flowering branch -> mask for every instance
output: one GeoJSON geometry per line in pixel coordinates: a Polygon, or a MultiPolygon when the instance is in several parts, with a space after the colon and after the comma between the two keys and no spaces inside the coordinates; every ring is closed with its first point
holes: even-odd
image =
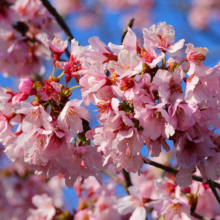
{"type": "Polygon", "coordinates": [[[132,28],[134,22],[134,18],[132,18],[132,19],[128,21],[126,26],[123,30],[122,38],[121,41],[121,45],[123,41],[127,32],[127,28],[129,27],[132,28]]]}
{"type": "Polygon", "coordinates": [[[128,194],[130,194],[128,190],[128,187],[132,186],[132,183],[130,178],[130,174],[124,169],[123,168],[122,173],[124,177],[124,179],[123,186],[128,194]]]}
{"type": "Polygon", "coordinates": [[[208,182],[209,186],[211,189],[219,204],[220,204],[220,198],[216,190],[212,180],[209,179],[208,182]]]}
{"type": "MultiPolygon", "coordinates": [[[[60,26],[66,35],[69,42],[71,42],[72,39],[74,39],[74,37],[71,32],[70,30],[62,18],[58,13],[54,7],[52,6],[48,0],[41,0],[41,1],[43,4],[47,9],[53,16],[56,20],[57,22],[60,26]]],[[[69,57],[70,55],[70,54],[68,50],[66,48],[66,53],[69,57]]]]}
{"type": "MultiPolygon", "coordinates": [[[[171,167],[158,163],[154,161],[152,161],[148,159],[146,160],[149,162],[144,161],[144,163],[148,164],[161,169],[170,173],[173,173],[175,176],[179,171],[171,167]]],[[[199,182],[203,182],[203,181],[202,177],[196,176],[197,175],[192,175],[192,179],[199,182]]],[[[216,188],[220,189],[220,184],[214,181],[211,181],[210,179],[210,181],[214,187],[218,187],[216,188]]]]}

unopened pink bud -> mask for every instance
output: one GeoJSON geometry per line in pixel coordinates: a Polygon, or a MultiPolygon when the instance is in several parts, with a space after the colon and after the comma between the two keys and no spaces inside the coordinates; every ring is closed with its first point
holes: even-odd
{"type": "Polygon", "coordinates": [[[32,89],[34,82],[34,80],[30,78],[23,78],[25,79],[20,79],[19,90],[23,93],[27,95],[30,95],[30,93],[33,93],[33,89],[32,89]]]}
{"type": "Polygon", "coordinates": [[[28,97],[28,95],[24,93],[19,93],[15,95],[12,99],[12,104],[14,104],[18,102],[25,101],[28,97]]]}

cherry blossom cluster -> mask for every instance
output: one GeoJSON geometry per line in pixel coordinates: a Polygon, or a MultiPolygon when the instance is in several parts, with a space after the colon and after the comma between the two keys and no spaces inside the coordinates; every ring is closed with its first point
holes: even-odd
{"type": "Polygon", "coordinates": [[[43,36],[42,41],[53,53],[54,69],[48,80],[41,82],[29,78],[21,79],[19,86],[20,92],[16,93],[9,88],[0,87],[0,141],[5,147],[5,152],[11,161],[19,161],[24,165],[38,174],[49,178],[61,174],[65,179],[66,185],[71,187],[77,179],[82,182],[90,176],[94,176],[100,184],[102,180],[101,169],[111,167],[118,174],[124,169],[129,172],[141,174],[142,163],[147,162],[146,155],[142,155],[142,150],[147,147],[149,157],[159,157],[162,147],[167,151],[171,150],[166,140],[171,140],[176,150],[176,161],[180,169],[176,177],[177,184],[182,187],[186,187],[192,183],[192,173],[198,168],[205,182],[208,179],[219,180],[219,134],[214,130],[220,127],[219,110],[219,86],[220,72],[219,65],[212,68],[205,66],[203,62],[208,51],[206,48],[196,48],[190,43],[186,44],[184,39],[175,42],[175,32],[172,26],[164,22],[143,29],[143,46],[139,45],[135,33],[129,28],[121,46],[110,43],[106,46],[97,36],[89,39],[90,46],[79,46],[76,40],[71,41],[71,53],[69,61],[59,61],[60,57],[67,47],[67,43],[56,37],[51,41],[43,36]],[[91,103],[98,108],[97,120],[101,125],[91,130],[88,124],[90,117],[88,110],[82,106],[82,102],[86,107],[91,103]],[[77,91],[77,87],[81,87],[82,100],[71,100],[71,93],[77,91]],[[186,56],[182,57],[170,56],[181,49],[185,46],[186,56]],[[69,82],[74,78],[80,85],[69,88],[69,82]],[[61,76],[54,76],[55,68],[62,70],[61,76]],[[59,79],[65,75],[65,85],[61,84],[59,79]]]}
{"type": "Polygon", "coordinates": [[[139,172],[143,164],[142,148],[146,145],[148,149],[148,155],[155,157],[159,156],[162,147],[168,152],[170,148],[166,141],[171,140],[176,150],[176,159],[180,170],[176,177],[177,182],[180,186],[185,187],[192,183],[191,174],[198,167],[204,180],[211,179],[215,180],[219,179],[219,134],[213,130],[220,128],[219,111],[219,88],[220,70],[218,65],[212,68],[203,65],[208,48],[196,48],[190,43],[186,44],[184,39],[175,42],[175,32],[173,27],[163,22],[143,30],[144,46],[140,47],[134,32],[129,28],[122,45],[115,45],[109,42],[108,47],[96,37],[89,39],[92,50],[86,50],[84,56],[87,61],[86,68],[89,72],[79,79],[82,95],[85,105],[93,104],[98,107],[97,121],[102,125],[86,133],[86,138],[92,140],[98,151],[102,153],[105,166],[112,164],[118,173],[123,169],[129,172],[139,172]],[[166,60],[167,56],[185,47],[186,57],[171,57],[166,60]]]}
{"type": "Polygon", "coordinates": [[[39,0],[2,0],[0,6],[0,41],[1,45],[0,56],[0,71],[6,76],[14,76],[18,77],[30,75],[33,73],[42,75],[44,73],[45,69],[43,65],[42,60],[50,56],[50,52],[44,46],[41,41],[42,36],[52,38],[57,35],[60,29],[55,21],[51,17],[49,13],[39,0]]]}
{"type": "MultiPolygon", "coordinates": [[[[162,180],[162,174],[156,168],[148,167],[151,169],[144,169],[143,173],[140,177],[136,174],[131,174],[131,179],[134,185],[128,188],[130,195],[122,197],[115,194],[116,184],[112,182],[104,183],[101,187],[94,177],[90,177],[82,183],[78,182],[73,186],[79,199],[79,203],[76,211],[75,209],[73,220],[80,220],[85,219],[92,220],[110,220],[114,219],[119,220],[137,220],[154,219],[159,219],[170,220],[175,219],[194,220],[198,219],[196,213],[209,218],[219,219],[220,215],[219,206],[211,190],[207,184],[195,182],[194,180],[191,186],[184,188],[180,188],[176,183],[172,176],[166,175],[162,180]]],[[[159,159],[164,161],[164,155],[159,159]]],[[[50,213],[45,211],[45,215],[48,214],[50,213]]],[[[118,177],[123,180],[122,176],[118,177]]],[[[40,204],[44,204],[43,200],[40,204]]]]}

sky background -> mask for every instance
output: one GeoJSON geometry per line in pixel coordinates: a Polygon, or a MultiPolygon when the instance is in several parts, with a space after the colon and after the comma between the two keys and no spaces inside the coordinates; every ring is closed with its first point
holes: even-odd
{"type": "MultiPolygon", "coordinates": [[[[146,11],[150,19],[146,22],[149,25],[142,28],[148,28],[152,25],[164,21],[173,26],[176,32],[176,40],[185,39],[185,43],[193,43],[197,47],[207,47],[209,51],[206,59],[205,64],[211,67],[218,64],[220,57],[220,23],[216,21],[210,23],[210,26],[206,29],[201,31],[193,29],[189,24],[188,19],[188,15],[191,1],[187,0],[183,1],[175,0],[157,0],[150,11],[146,11]]],[[[65,20],[70,28],[76,40],[79,41],[80,45],[84,46],[88,45],[88,39],[94,36],[98,36],[103,42],[107,44],[111,42],[115,44],[120,44],[122,35],[122,31],[126,25],[128,19],[132,18],[144,21],[145,17],[141,18],[130,15],[134,9],[132,8],[122,11],[114,11],[101,6],[99,9],[102,13],[102,16],[99,21],[93,24],[92,27],[85,29],[79,27],[75,21],[80,12],[75,12],[65,17],[65,20]],[[123,17],[127,16],[127,20],[123,17]]],[[[64,189],[65,200],[68,207],[76,207],[77,201],[75,193],[73,189],[68,189],[64,189]]],[[[0,76],[0,85],[5,87],[10,86],[15,92],[19,81],[13,77],[9,78],[4,78],[2,74],[0,76]]],[[[98,125],[95,119],[96,112],[94,112],[95,106],[90,105],[88,109],[91,115],[91,129],[98,125]]],[[[46,73],[43,77],[47,78],[52,71],[52,59],[45,62],[46,68],[46,73]]],[[[74,90],[72,98],[81,98],[79,88],[74,90]]],[[[133,30],[141,36],[142,31],[140,27],[135,25],[135,20],[133,30]]],[[[121,187],[117,188],[117,194],[125,194],[122,188],[121,187]]],[[[91,0],[89,4],[91,9],[94,7],[91,0]]],[[[57,69],[56,73],[57,77],[61,72],[57,69]]],[[[181,51],[184,57],[185,48],[181,51]]],[[[61,35],[64,40],[66,35],[61,35]]],[[[179,51],[177,55],[182,55],[179,51]]],[[[106,176],[103,181],[107,181],[106,176]]],[[[139,42],[143,41],[139,38],[139,42]]],[[[73,82],[71,86],[75,85],[73,82]]],[[[53,1],[51,1],[52,5],[53,1]]]]}

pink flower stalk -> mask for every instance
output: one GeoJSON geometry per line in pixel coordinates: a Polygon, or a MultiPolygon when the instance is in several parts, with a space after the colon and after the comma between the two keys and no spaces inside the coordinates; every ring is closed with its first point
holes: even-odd
{"type": "Polygon", "coordinates": [[[54,54],[54,59],[53,57],[54,65],[60,58],[60,57],[64,52],[68,45],[67,39],[66,41],[64,41],[57,37],[55,37],[52,41],[48,39],[43,37],[41,40],[54,54]]]}

